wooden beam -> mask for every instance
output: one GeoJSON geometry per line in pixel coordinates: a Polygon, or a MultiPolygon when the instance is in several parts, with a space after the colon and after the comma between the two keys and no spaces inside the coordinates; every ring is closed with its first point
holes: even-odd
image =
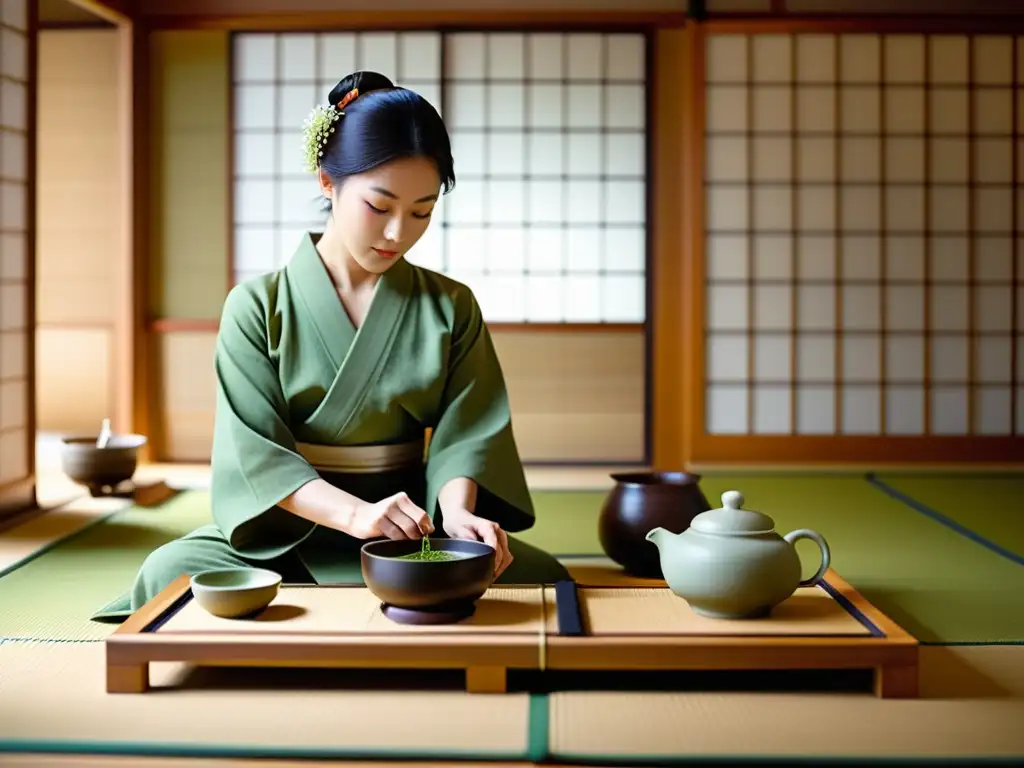
{"type": "Polygon", "coordinates": [[[685,297],[683,277],[684,212],[690,204],[685,187],[684,136],[689,116],[686,107],[692,78],[680,75],[689,71],[688,57],[693,28],[658,30],[652,37],[654,63],[650,87],[653,106],[649,140],[651,144],[649,170],[652,189],[650,280],[653,300],[651,311],[652,335],[650,375],[651,379],[650,462],[655,469],[663,471],[679,470],[684,467],[682,392],[684,384],[682,358],[685,345],[681,295],[685,297]]]}
{"type": "Polygon", "coordinates": [[[685,116],[683,160],[684,168],[683,210],[681,215],[683,227],[681,297],[678,307],[682,329],[682,345],[679,353],[682,358],[682,375],[679,389],[681,400],[681,417],[677,424],[682,434],[683,462],[687,465],[696,459],[694,442],[695,436],[704,432],[705,421],[704,321],[705,283],[704,260],[705,201],[705,116],[706,88],[705,83],[706,23],[689,28],[686,62],[687,86],[683,96],[685,116]]]}
{"type": "Polygon", "coordinates": [[[26,399],[27,417],[26,444],[27,490],[14,492],[9,501],[12,508],[28,504],[29,508],[37,505],[37,436],[38,424],[37,337],[35,326],[37,316],[38,248],[38,223],[37,202],[38,184],[37,161],[38,148],[39,54],[38,2],[31,0],[27,4],[27,41],[28,51],[27,116],[26,157],[27,179],[26,221],[27,225],[26,248],[26,318],[27,322],[26,345],[26,399]]]}
{"type": "Polygon", "coordinates": [[[91,21],[57,22],[49,21],[39,23],[39,31],[69,31],[92,30],[105,30],[110,29],[111,25],[107,22],[98,18],[91,21]]]}
{"type": "Polygon", "coordinates": [[[118,57],[117,81],[118,127],[120,153],[121,221],[120,253],[114,270],[115,286],[115,320],[113,326],[113,369],[112,374],[113,390],[112,413],[108,414],[115,432],[127,433],[134,430],[132,411],[134,400],[133,361],[133,341],[135,334],[132,320],[134,299],[133,272],[133,230],[135,225],[132,200],[133,185],[132,160],[134,141],[132,95],[134,77],[131,65],[133,24],[128,22],[116,25],[118,57]]]}
{"type": "Polygon", "coordinates": [[[70,3],[114,25],[130,24],[134,18],[133,9],[134,4],[133,0],[66,0],[70,3]]]}
{"type": "Polygon", "coordinates": [[[164,15],[146,17],[152,29],[228,30],[237,31],[341,30],[352,31],[380,30],[387,31],[415,29],[466,28],[476,27],[522,29],[619,29],[665,27],[682,27],[686,21],[685,13],[662,11],[592,11],[439,10],[435,11],[348,11],[334,11],[291,13],[265,13],[246,15],[164,15]]]}
{"type": "MultiPolygon", "coordinates": [[[[120,363],[120,388],[125,400],[120,416],[125,429],[150,436],[152,426],[151,411],[154,405],[147,322],[149,290],[148,255],[149,247],[149,198],[148,194],[149,106],[148,34],[143,24],[136,22],[119,25],[119,45],[121,81],[120,98],[122,149],[122,181],[124,221],[123,243],[124,251],[121,274],[120,363]]],[[[140,451],[139,457],[142,462],[154,460],[154,440],[150,439],[140,451]]]]}
{"type": "Polygon", "coordinates": [[[134,0],[66,0],[71,4],[108,22],[117,25],[127,24],[133,22],[134,0]]]}

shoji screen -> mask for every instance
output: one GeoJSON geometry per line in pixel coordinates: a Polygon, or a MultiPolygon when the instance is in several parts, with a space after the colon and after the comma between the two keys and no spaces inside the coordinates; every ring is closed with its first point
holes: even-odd
{"type": "MultiPolygon", "coordinates": [[[[234,125],[234,210],[233,276],[236,282],[283,266],[290,258],[303,231],[322,230],[325,218],[314,176],[304,172],[302,156],[302,124],[317,103],[325,103],[328,93],[341,78],[359,68],[381,72],[398,84],[416,90],[440,110],[441,35],[435,32],[302,34],[245,33],[234,36],[233,65],[234,125]]],[[[441,262],[441,235],[437,230],[415,248],[418,258],[431,263],[441,262]]]]}
{"type": "Polygon", "coordinates": [[[31,326],[30,315],[32,283],[29,245],[32,224],[29,220],[31,186],[29,161],[32,124],[30,112],[29,1],[9,1],[0,5],[0,509],[11,505],[12,490],[25,504],[31,497],[31,486],[25,484],[33,472],[34,437],[32,425],[29,358],[31,326]]]}
{"type": "Polygon", "coordinates": [[[302,230],[323,228],[315,181],[301,169],[301,122],[341,76],[355,69],[375,69],[428,98],[443,114],[453,141],[457,188],[439,204],[427,234],[409,255],[411,261],[449,274],[472,287],[488,320],[512,323],[644,323],[646,316],[646,162],[647,142],[646,39],[641,33],[367,33],[295,34],[243,33],[234,37],[234,279],[243,279],[281,266],[290,256],[302,230]]]}
{"type": "Polygon", "coordinates": [[[459,33],[446,36],[445,116],[452,135],[458,182],[445,211],[444,271],[473,287],[487,319],[502,322],[643,323],[646,318],[646,91],[645,38],[640,34],[554,33],[459,33]]]}
{"type": "Polygon", "coordinates": [[[1018,235],[1024,213],[1016,187],[1023,158],[1020,149],[1022,50],[1013,37],[888,34],[715,35],[708,37],[706,50],[705,429],[710,435],[841,436],[1003,436],[1024,433],[1019,272],[1022,254],[1018,235]]]}

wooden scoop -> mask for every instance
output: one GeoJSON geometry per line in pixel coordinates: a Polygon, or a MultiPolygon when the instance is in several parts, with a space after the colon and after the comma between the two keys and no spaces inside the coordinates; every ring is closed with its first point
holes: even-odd
{"type": "Polygon", "coordinates": [[[101,449],[106,448],[107,445],[112,436],[110,424],[110,418],[105,418],[102,423],[101,430],[96,442],[96,446],[101,449]]]}

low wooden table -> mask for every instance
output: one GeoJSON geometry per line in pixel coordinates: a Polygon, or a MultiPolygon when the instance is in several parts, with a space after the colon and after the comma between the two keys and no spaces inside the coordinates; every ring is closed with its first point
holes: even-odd
{"type": "Polygon", "coordinates": [[[149,662],[174,661],[213,667],[415,668],[465,669],[467,689],[472,692],[505,692],[508,669],[601,671],[624,670],[799,670],[874,669],[876,695],[884,697],[917,697],[918,687],[918,642],[830,569],[822,586],[800,589],[767,619],[731,621],[701,618],[660,582],[640,583],[610,572],[605,580],[599,570],[553,586],[495,586],[479,601],[475,615],[458,625],[414,626],[393,623],[381,614],[379,601],[363,586],[283,585],[277,599],[259,616],[241,620],[221,619],[208,614],[192,598],[188,577],[181,576],[106,639],[107,691],[113,693],[140,693],[149,689],[149,662]]]}

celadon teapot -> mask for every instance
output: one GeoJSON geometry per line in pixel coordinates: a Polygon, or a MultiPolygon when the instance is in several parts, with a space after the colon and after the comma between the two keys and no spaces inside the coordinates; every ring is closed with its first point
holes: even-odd
{"type": "Polygon", "coordinates": [[[728,491],[722,495],[722,507],[704,512],[694,517],[688,529],[678,534],[658,527],[646,533],[646,539],[657,547],[665,580],[672,592],[686,601],[695,613],[712,618],[732,619],[765,617],[778,605],[794,594],[797,588],[818,585],[830,565],[830,550],[824,538],[815,531],[800,528],[782,536],[775,531],[773,518],[760,512],[742,509],[744,498],[739,491],[728,491]],[[821,563],[813,577],[801,580],[802,565],[794,544],[801,539],[810,539],[820,547],[821,563]]]}

